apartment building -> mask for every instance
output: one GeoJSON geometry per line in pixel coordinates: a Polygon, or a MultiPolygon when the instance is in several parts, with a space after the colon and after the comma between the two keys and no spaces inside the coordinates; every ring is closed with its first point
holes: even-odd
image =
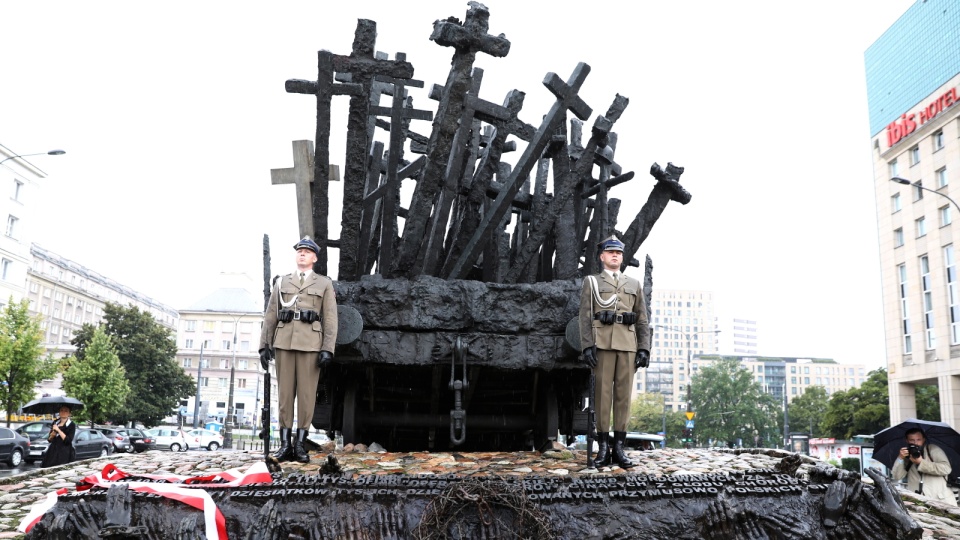
{"type": "Polygon", "coordinates": [[[920,385],[938,384],[942,420],[955,426],[960,419],[960,279],[957,274],[957,251],[960,229],[955,222],[960,216],[960,125],[960,51],[955,39],[960,31],[960,4],[952,0],[928,0],[916,2],[864,52],[877,213],[887,364],[889,374],[891,422],[895,424],[916,415],[915,388],[920,385]]]}
{"type": "Polygon", "coordinates": [[[638,371],[635,379],[634,394],[642,392],[663,394],[668,410],[683,410],[686,405],[686,396],[682,389],[687,380],[688,363],[694,356],[717,353],[719,331],[716,325],[713,292],[697,290],[664,290],[653,290],[650,301],[651,355],[649,368],[638,371]]]}
{"type": "MultiPolygon", "coordinates": [[[[233,402],[238,426],[252,428],[259,422],[263,393],[263,374],[259,364],[258,348],[263,316],[263,302],[258,300],[245,288],[220,288],[180,312],[177,333],[177,363],[198,382],[199,393],[183,401],[187,424],[192,424],[195,416],[201,425],[209,420],[223,421],[229,413],[231,387],[233,391],[233,402]]],[[[277,378],[271,377],[271,409],[273,418],[277,416],[277,378]]]]}

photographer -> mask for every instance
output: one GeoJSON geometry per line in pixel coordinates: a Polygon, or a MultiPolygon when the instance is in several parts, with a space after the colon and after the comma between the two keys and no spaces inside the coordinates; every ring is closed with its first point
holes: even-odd
{"type": "Polygon", "coordinates": [[[906,476],[908,489],[915,492],[951,505],[957,506],[957,500],[947,483],[947,477],[951,472],[952,468],[946,455],[936,444],[927,444],[923,430],[914,427],[906,432],[905,437],[908,446],[901,448],[899,455],[900,459],[895,462],[892,471],[893,480],[900,480],[906,476]]]}

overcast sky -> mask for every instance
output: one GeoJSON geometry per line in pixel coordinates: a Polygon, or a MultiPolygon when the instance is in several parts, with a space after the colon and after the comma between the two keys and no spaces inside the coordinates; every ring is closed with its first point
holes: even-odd
{"type": "MultiPolygon", "coordinates": [[[[741,314],[759,320],[762,355],[826,357],[878,367],[885,366],[875,208],[863,63],[863,51],[912,4],[911,0],[716,1],[528,2],[489,0],[491,34],[504,34],[513,44],[505,59],[479,54],[475,65],[486,70],[480,97],[499,104],[511,88],[528,94],[520,118],[536,126],[553,101],[541,82],[548,71],[566,80],[579,61],[593,67],[580,93],[596,114],[604,112],[618,92],[631,100],[617,127],[619,163],[637,178],[610,193],[623,200],[621,224],[633,218],[650,191],[649,165],[671,162],[687,169],[681,180],[694,197],[688,206],[671,203],[638,254],[654,258],[656,288],[713,290],[719,315],[741,314]]],[[[270,168],[292,167],[291,141],[315,137],[315,99],[284,92],[285,79],[316,79],[316,52],[321,48],[348,55],[358,17],[377,21],[377,50],[406,53],[425,89],[411,89],[416,108],[436,108],[425,91],[445,81],[453,51],[429,41],[433,20],[466,15],[467,2],[446,0],[407,2],[358,0],[351,2],[7,2],[0,45],[5,54],[0,144],[23,154],[63,148],[66,155],[33,159],[44,172],[43,219],[29,231],[38,244],[176,308],[186,307],[217,286],[219,272],[247,272],[256,283],[262,278],[261,236],[271,236],[275,274],[289,271],[298,234],[293,186],[270,186],[270,168]]],[[[337,98],[333,133],[343,139],[346,98],[337,98]]],[[[330,159],[343,164],[342,141],[334,141],[330,159]]],[[[333,213],[331,236],[339,236],[339,214],[333,213]]],[[[428,122],[414,122],[414,129],[428,134],[428,122]]]]}

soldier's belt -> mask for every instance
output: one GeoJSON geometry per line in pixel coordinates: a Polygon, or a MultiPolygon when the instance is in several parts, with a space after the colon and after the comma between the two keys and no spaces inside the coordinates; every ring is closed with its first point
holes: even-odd
{"type": "Polygon", "coordinates": [[[611,324],[616,323],[628,325],[636,324],[637,315],[633,312],[618,313],[610,311],[602,311],[594,313],[593,320],[599,320],[605,324],[611,324]]]}
{"type": "Polygon", "coordinates": [[[278,315],[278,320],[287,323],[294,321],[299,321],[311,324],[322,319],[317,311],[311,310],[279,310],[278,315]]]}

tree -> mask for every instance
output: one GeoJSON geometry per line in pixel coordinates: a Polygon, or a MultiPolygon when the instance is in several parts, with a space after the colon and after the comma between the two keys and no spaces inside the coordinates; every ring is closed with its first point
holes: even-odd
{"type": "Polygon", "coordinates": [[[666,445],[676,447],[680,446],[680,438],[684,425],[684,419],[683,413],[665,410],[665,401],[663,395],[658,393],[640,393],[631,401],[630,418],[628,422],[628,430],[649,433],[661,433],[665,421],[666,425],[666,445]]]}
{"type": "Polygon", "coordinates": [[[0,398],[7,412],[7,427],[10,427],[10,415],[18,406],[35,398],[35,387],[38,382],[54,377],[59,363],[50,357],[42,358],[43,350],[43,332],[40,327],[40,317],[30,317],[28,300],[14,302],[11,296],[0,318],[0,378],[0,398]]]}
{"type": "Polygon", "coordinates": [[[918,419],[933,421],[941,421],[939,387],[936,385],[915,385],[915,399],[918,419]]]}
{"type": "Polygon", "coordinates": [[[744,368],[734,359],[723,359],[701,369],[693,380],[692,399],[696,413],[694,435],[701,444],[708,439],[730,443],[740,438],[752,445],[755,436],[766,442],[779,440],[779,433],[782,411],[778,400],[765,392],[750,372],[744,368]]]}
{"type": "Polygon", "coordinates": [[[809,428],[811,437],[819,437],[822,433],[820,423],[826,413],[829,401],[826,389],[821,386],[809,386],[802,395],[796,397],[789,403],[788,411],[790,426],[793,431],[802,431],[809,428]]]}
{"type": "Polygon", "coordinates": [[[90,342],[86,344],[84,358],[72,361],[69,368],[64,372],[63,387],[67,394],[78,399],[84,403],[84,408],[75,415],[78,422],[89,419],[91,423],[104,422],[118,415],[125,405],[126,399],[130,392],[125,370],[109,338],[102,327],[96,327],[90,342]]]}
{"type": "MultiPolygon", "coordinates": [[[[104,318],[102,324],[105,333],[110,336],[118,357],[125,370],[130,390],[124,408],[112,417],[118,422],[140,421],[147,425],[156,425],[178,407],[181,399],[194,394],[196,382],[175,363],[176,345],[170,330],[162,326],[148,313],[140,311],[136,306],[125,307],[112,303],[107,303],[104,309],[104,318]]],[[[70,342],[77,347],[77,359],[83,359],[87,353],[96,328],[86,323],[70,342]]]]}
{"type": "Polygon", "coordinates": [[[888,377],[885,369],[879,369],[870,372],[867,379],[860,387],[834,393],[831,397],[821,425],[829,437],[847,439],[857,434],[874,434],[889,426],[889,410],[888,377]]]}

